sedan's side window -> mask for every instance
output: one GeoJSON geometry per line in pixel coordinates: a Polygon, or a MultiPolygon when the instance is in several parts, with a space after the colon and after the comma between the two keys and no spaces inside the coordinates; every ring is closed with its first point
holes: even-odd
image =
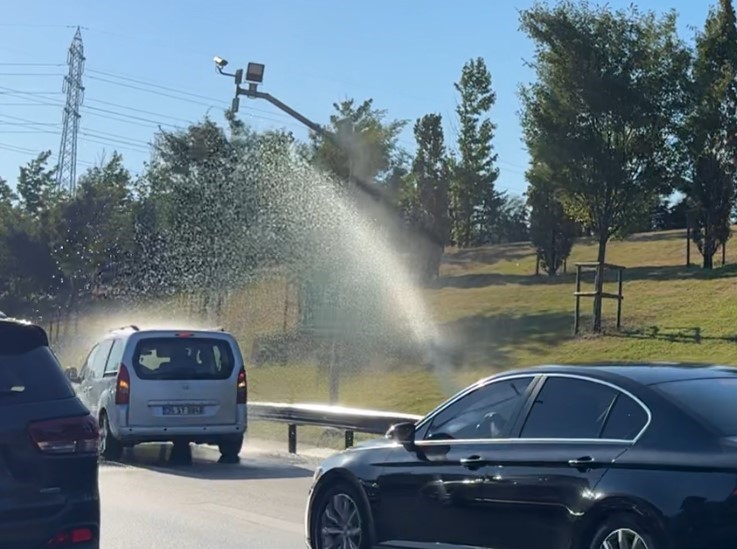
{"type": "Polygon", "coordinates": [[[518,409],[523,404],[527,389],[533,378],[525,377],[492,382],[467,394],[435,415],[425,436],[425,440],[460,439],[483,439],[500,438],[505,436],[518,409]]]}
{"type": "Polygon", "coordinates": [[[607,385],[575,378],[551,377],[546,379],[542,388],[538,394],[522,429],[521,438],[596,439],[600,437],[610,410],[620,392],[607,385]]]}
{"type": "Polygon", "coordinates": [[[619,393],[615,401],[607,418],[601,434],[601,438],[614,440],[632,440],[640,433],[645,426],[648,420],[648,416],[645,410],[641,405],[631,398],[623,393],[619,393]]]}

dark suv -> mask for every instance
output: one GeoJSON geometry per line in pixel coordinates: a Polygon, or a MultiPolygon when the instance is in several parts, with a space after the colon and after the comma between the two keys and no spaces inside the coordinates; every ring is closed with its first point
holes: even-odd
{"type": "Polygon", "coordinates": [[[0,318],[0,494],[0,546],[4,549],[68,547],[78,549],[99,548],[100,506],[98,484],[98,427],[96,421],[77,397],[50,348],[47,335],[39,326],[7,318],[0,318]]]}

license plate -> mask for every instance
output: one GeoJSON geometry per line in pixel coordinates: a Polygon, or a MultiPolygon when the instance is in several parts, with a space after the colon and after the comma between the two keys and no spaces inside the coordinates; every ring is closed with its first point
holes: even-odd
{"type": "Polygon", "coordinates": [[[171,405],[173,406],[163,406],[163,415],[199,415],[203,414],[203,407],[199,406],[187,405],[189,406],[175,405],[177,406],[171,405]]]}

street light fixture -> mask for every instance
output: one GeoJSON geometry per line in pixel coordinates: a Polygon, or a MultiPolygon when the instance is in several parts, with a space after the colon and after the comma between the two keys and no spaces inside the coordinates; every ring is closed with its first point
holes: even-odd
{"type": "Polygon", "coordinates": [[[249,62],[247,66],[246,75],[246,81],[250,83],[259,84],[263,82],[263,77],[265,68],[264,64],[249,62]]]}

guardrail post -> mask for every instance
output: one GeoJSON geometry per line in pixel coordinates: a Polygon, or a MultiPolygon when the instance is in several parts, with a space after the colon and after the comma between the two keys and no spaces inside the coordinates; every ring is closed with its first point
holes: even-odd
{"type": "Polygon", "coordinates": [[[345,433],[345,448],[349,448],[353,446],[354,442],[354,432],[350,430],[346,430],[345,433]]]}
{"type": "Polygon", "coordinates": [[[297,454],[297,426],[294,424],[288,424],[288,452],[291,454],[297,454]]]}

